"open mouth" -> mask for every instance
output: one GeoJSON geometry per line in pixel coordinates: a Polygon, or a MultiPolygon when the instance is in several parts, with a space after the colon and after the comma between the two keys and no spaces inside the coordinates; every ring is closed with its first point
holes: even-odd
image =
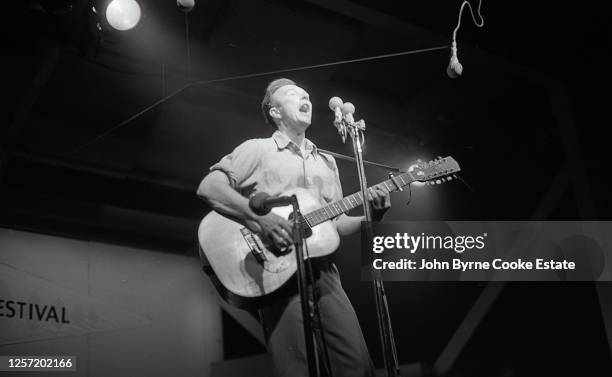
{"type": "Polygon", "coordinates": [[[310,105],[307,103],[305,103],[300,106],[299,111],[303,113],[308,113],[310,110],[310,105]]]}

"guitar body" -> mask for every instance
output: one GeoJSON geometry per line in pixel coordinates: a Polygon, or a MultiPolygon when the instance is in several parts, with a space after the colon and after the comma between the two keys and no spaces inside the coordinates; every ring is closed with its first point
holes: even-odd
{"type": "MultiPolygon", "coordinates": [[[[283,251],[276,250],[274,246],[262,235],[252,232],[242,224],[227,216],[211,211],[202,221],[198,230],[198,236],[201,248],[220,283],[231,295],[246,299],[261,298],[274,292],[286,283],[294,274],[297,270],[295,252],[293,247],[283,251]]],[[[328,220],[312,228],[312,234],[306,239],[307,249],[311,258],[323,256],[333,253],[339,247],[339,236],[332,220],[328,220]]],[[[307,190],[298,188],[288,191],[282,195],[297,195],[301,213],[306,213],[321,206],[317,199],[307,190]]],[[[291,206],[274,208],[273,212],[287,219],[292,212],[291,206]]],[[[227,292],[220,292],[223,296],[227,296],[227,292]]]]}
{"type": "MultiPolygon", "coordinates": [[[[215,275],[212,280],[219,293],[229,302],[237,306],[248,307],[256,306],[276,297],[275,292],[283,293],[279,290],[297,271],[294,246],[285,250],[278,250],[262,235],[252,232],[234,218],[212,211],[202,221],[198,230],[198,235],[202,257],[206,257],[215,275]]],[[[315,224],[309,231],[306,240],[308,255],[312,258],[321,257],[332,253],[339,247],[339,237],[336,226],[331,219],[363,204],[362,192],[355,193],[335,202],[322,205],[307,189],[297,188],[282,194],[286,196],[296,195],[302,215],[309,216],[309,224],[315,224]]],[[[418,163],[412,171],[402,173],[378,184],[384,186],[388,192],[397,191],[415,181],[426,182],[442,182],[447,176],[461,170],[458,164],[451,156],[424,163],[418,163]]],[[[287,219],[292,212],[291,206],[275,208],[273,212],[287,219]]]]}

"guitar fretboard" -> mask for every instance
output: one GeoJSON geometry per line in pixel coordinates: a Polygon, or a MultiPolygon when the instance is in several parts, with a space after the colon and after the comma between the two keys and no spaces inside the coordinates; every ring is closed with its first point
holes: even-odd
{"type": "MultiPolygon", "coordinates": [[[[334,202],[308,213],[304,217],[310,227],[313,227],[337,216],[363,204],[363,199],[361,190],[338,201],[334,202]]],[[[412,176],[410,172],[407,172],[396,176],[371,187],[384,186],[391,192],[396,191],[406,186],[415,180],[412,176]]]]}

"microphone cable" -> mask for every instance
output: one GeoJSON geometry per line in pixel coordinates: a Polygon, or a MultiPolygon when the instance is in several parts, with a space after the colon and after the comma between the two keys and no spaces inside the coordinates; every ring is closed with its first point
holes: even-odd
{"type": "Polygon", "coordinates": [[[447,69],[447,73],[450,78],[456,78],[462,74],[463,68],[457,57],[457,48],[456,37],[457,33],[461,26],[462,14],[465,7],[468,6],[473,22],[477,27],[482,28],[484,25],[484,18],[482,17],[481,10],[482,0],[479,0],[477,12],[480,22],[478,22],[476,18],[471,4],[468,0],[464,0],[461,5],[459,13],[458,18],[457,24],[453,31],[452,37],[451,52],[451,57],[447,69]]]}
{"type": "Polygon", "coordinates": [[[478,17],[480,18],[480,22],[477,21],[473,11],[473,8],[468,0],[464,0],[460,8],[457,25],[454,30],[452,38],[453,44],[456,42],[456,32],[460,29],[463,10],[464,10],[465,6],[468,6],[473,22],[477,27],[482,28],[484,25],[484,18],[482,17],[481,10],[482,0],[479,0],[477,11],[478,17]]]}

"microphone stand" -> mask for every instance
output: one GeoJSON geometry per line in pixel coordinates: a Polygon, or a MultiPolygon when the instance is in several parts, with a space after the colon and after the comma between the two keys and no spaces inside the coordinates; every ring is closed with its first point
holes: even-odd
{"type": "MultiPolygon", "coordinates": [[[[388,377],[399,377],[400,373],[399,364],[392,330],[391,323],[387,300],[380,271],[371,269],[372,283],[375,299],[375,303],[377,314],[379,332],[382,348],[383,358],[388,377]]],[[[362,145],[365,140],[364,132],[366,123],[362,120],[356,121],[348,121],[345,116],[336,126],[342,135],[346,135],[347,131],[351,138],[357,167],[361,191],[365,220],[366,239],[371,242],[373,235],[371,205],[367,198],[367,182],[364,167],[364,162],[362,154],[362,145]]]]}
{"type": "MultiPolygon", "coordinates": [[[[306,354],[308,366],[308,373],[309,377],[320,377],[319,360],[317,350],[322,353],[322,363],[326,373],[325,375],[331,377],[331,367],[328,360],[324,342],[318,337],[322,336],[319,332],[315,333],[314,328],[315,319],[318,318],[318,307],[314,293],[309,287],[308,277],[306,269],[306,263],[308,263],[308,270],[312,271],[310,267],[310,258],[306,261],[304,257],[304,249],[303,245],[305,239],[303,225],[301,221],[302,217],[299,208],[297,198],[294,194],[291,198],[291,203],[293,211],[292,237],[295,251],[297,270],[298,289],[300,297],[303,322],[303,326],[306,349],[306,354]],[[318,349],[315,344],[315,336],[319,345],[318,349]]],[[[317,331],[320,331],[320,324],[318,324],[317,331]]],[[[309,284],[315,284],[312,280],[309,284]]]]}

